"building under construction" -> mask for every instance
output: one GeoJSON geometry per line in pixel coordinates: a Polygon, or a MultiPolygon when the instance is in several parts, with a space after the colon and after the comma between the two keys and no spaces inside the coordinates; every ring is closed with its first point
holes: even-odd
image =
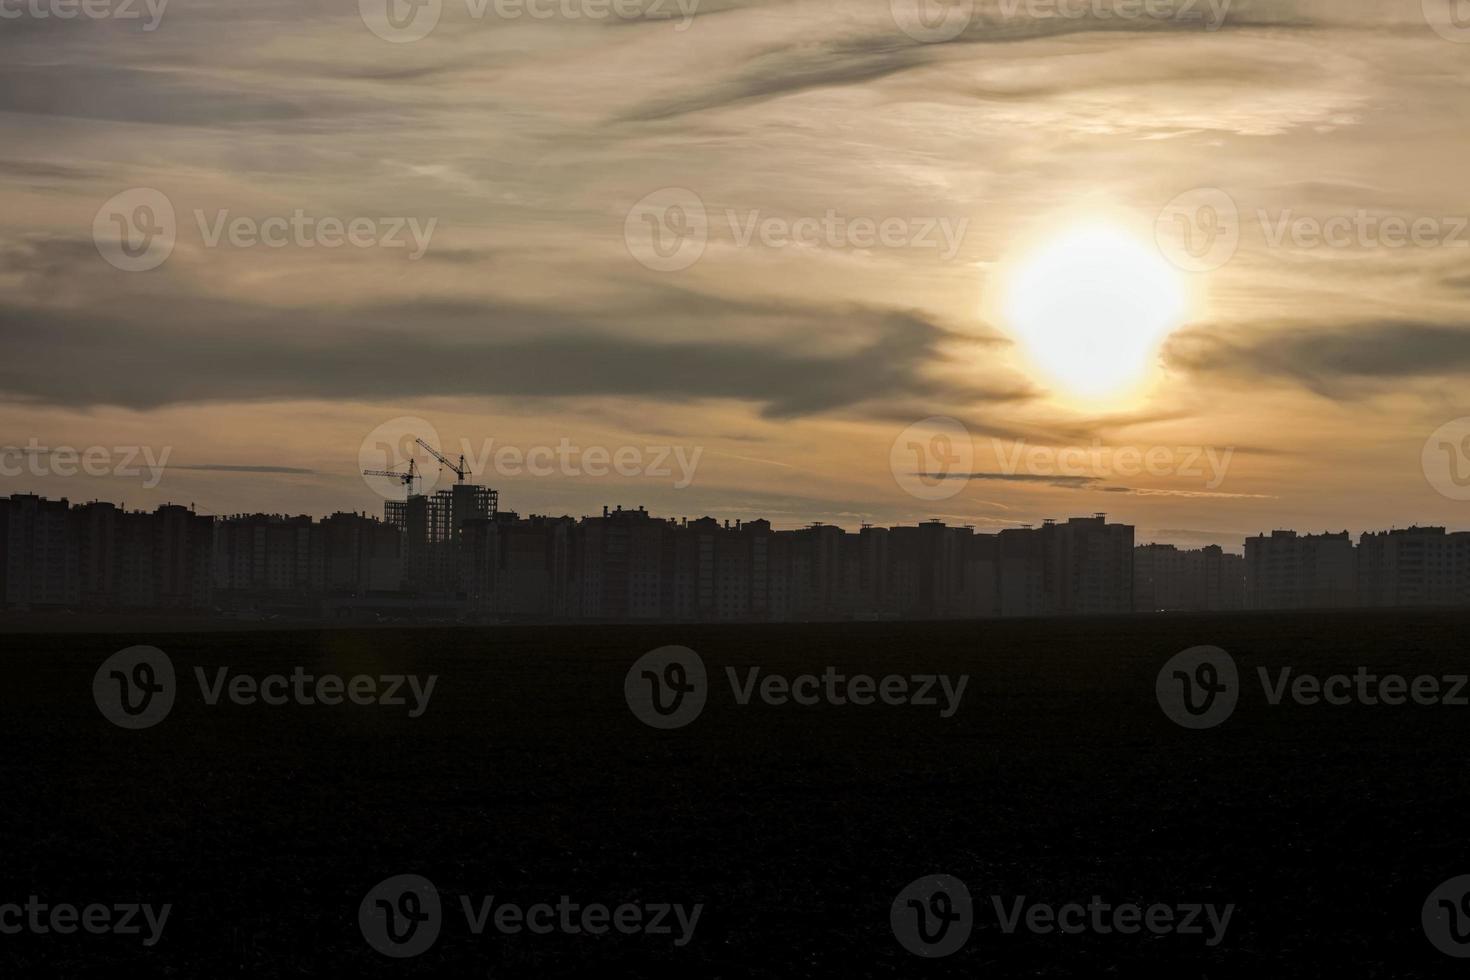
{"type": "Polygon", "coordinates": [[[465,482],[467,473],[464,454],[459,456],[457,463],[422,438],[414,441],[438,462],[442,470],[447,469],[455,475],[456,482],[450,487],[428,495],[414,492],[416,482],[422,478],[414,460],[410,459],[406,470],[366,470],[363,474],[398,479],[406,489],[406,500],[385,502],[384,522],[399,529],[403,537],[403,590],[423,594],[450,594],[462,591],[460,570],[462,534],[465,522],[475,519],[494,519],[498,509],[498,492],[493,489],[465,482]]]}
{"type": "Polygon", "coordinates": [[[493,519],[498,510],[498,493],[495,489],[468,483],[457,483],[430,494],[413,494],[403,501],[388,501],[385,506],[385,522],[401,529],[404,536],[404,588],[408,591],[422,593],[446,593],[459,591],[460,545],[465,522],[474,519],[493,519]]]}

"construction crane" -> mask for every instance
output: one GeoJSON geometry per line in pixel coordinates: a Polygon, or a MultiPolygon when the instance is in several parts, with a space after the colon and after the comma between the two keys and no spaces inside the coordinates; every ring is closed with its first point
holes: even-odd
{"type": "Polygon", "coordinates": [[[466,475],[465,456],[461,454],[457,465],[450,461],[450,459],[428,443],[420,436],[415,442],[435,458],[443,467],[448,469],[455,474],[457,483],[464,483],[466,475]]]}
{"type": "Polygon", "coordinates": [[[422,476],[418,473],[414,459],[410,458],[407,472],[402,472],[391,470],[364,470],[362,475],[385,477],[399,480],[406,487],[406,496],[413,496],[414,482],[420,480],[422,476]]]}

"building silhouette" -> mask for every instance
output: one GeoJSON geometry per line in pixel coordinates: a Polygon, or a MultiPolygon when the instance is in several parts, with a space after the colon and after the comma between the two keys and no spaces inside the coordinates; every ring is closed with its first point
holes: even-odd
{"type": "Polygon", "coordinates": [[[1188,612],[1241,610],[1245,605],[1244,557],[1225,552],[1216,544],[1197,550],[1181,550],[1169,544],[1146,544],[1136,548],[1134,554],[1134,610],[1142,612],[1188,612]]]}
{"type": "Polygon", "coordinates": [[[212,518],[172,504],[145,513],[98,502],[75,506],[26,494],[0,500],[4,605],[14,609],[188,609],[248,616],[264,615],[598,622],[638,621],[779,622],[842,619],[927,619],[1119,613],[1133,609],[1133,528],[1095,516],[987,534],[933,520],[915,526],[863,527],[854,533],[828,523],[778,531],[766,520],[660,519],[643,508],[611,508],[581,519],[500,511],[495,490],[463,482],[435,493],[387,503],[382,519],[341,512],[319,520],[303,515],[241,514],[212,518]]]}
{"type": "Polygon", "coordinates": [[[1300,535],[1290,530],[1277,530],[1245,539],[1245,603],[1249,609],[1316,609],[1358,606],[1355,551],[1348,532],[1300,535]]]}
{"type": "Polygon", "coordinates": [[[1043,597],[1046,614],[1112,614],[1130,612],[1133,607],[1133,572],[1134,528],[1128,525],[1108,524],[1104,513],[1085,518],[1071,518],[1064,525],[1049,521],[1041,528],[1049,555],[1042,568],[1051,575],[1044,579],[1043,597]]]}
{"type": "Polygon", "coordinates": [[[1450,606],[1470,603],[1470,532],[1447,533],[1444,527],[1411,527],[1361,535],[1357,553],[1357,590],[1360,605],[1372,607],[1409,606],[1450,606]]]}
{"type": "Polygon", "coordinates": [[[470,609],[480,616],[493,619],[561,620],[573,618],[572,597],[569,587],[572,537],[575,523],[571,518],[522,517],[512,512],[499,512],[492,518],[470,518],[461,529],[462,579],[470,609]]]}
{"type": "Polygon", "coordinates": [[[0,499],[0,594],[8,608],[140,608],[168,610],[205,608],[209,601],[212,521],[180,505],[162,505],[150,513],[124,510],[110,503],[92,502],[72,507],[66,499],[52,501],[28,493],[0,499]]]}
{"type": "Polygon", "coordinates": [[[0,563],[4,598],[7,606],[71,606],[79,603],[81,588],[78,552],[72,542],[70,509],[66,500],[52,501],[30,494],[17,494],[0,501],[0,547],[4,553],[4,561],[0,563]]]}
{"type": "Polygon", "coordinates": [[[431,494],[412,494],[404,501],[388,501],[385,505],[384,522],[402,530],[405,544],[404,559],[405,587],[412,591],[440,593],[456,590],[460,574],[459,559],[460,532],[466,522],[473,519],[493,518],[498,506],[498,492],[489,488],[460,482],[431,494]]]}
{"type": "Polygon", "coordinates": [[[500,511],[497,491],[462,481],[435,493],[387,503],[382,517],[340,512],[324,517],[256,513],[210,517],[173,503],[142,512],[99,500],[76,505],[25,493],[0,498],[0,605],[8,609],[197,611],[249,617],[566,622],[783,622],[829,620],[907,620],[1365,607],[1470,606],[1470,533],[1423,526],[1363,533],[1355,545],[1347,532],[1306,534],[1281,529],[1246,538],[1243,557],[1213,546],[1188,551],[1166,544],[1134,544],[1134,528],[1097,514],[986,533],[933,520],[906,526],[863,525],[855,533],[827,523],[777,530],[766,520],[669,519],[621,506],[580,518],[500,511]]]}
{"type": "Polygon", "coordinates": [[[338,512],[318,522],[306,515],[250,514],[235,515],[213,519],[212,585],[215,605],[226,610],[272,609],[305,611],[324,595],[400,591],[404,580],[404,535],[400,529],[364,515],[338,512]]]}

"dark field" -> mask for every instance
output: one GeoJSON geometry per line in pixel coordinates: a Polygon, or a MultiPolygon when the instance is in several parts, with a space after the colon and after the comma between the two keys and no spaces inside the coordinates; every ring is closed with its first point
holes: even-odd
{"type": "Polygon", "coordinates": [[[0,902],[173,902],[172,916],[153,949],[133,935],[0,935],[0,974],[7,976],[432,976],[675,975],[694,977],[964,976],[1403,977],[1464,975],[1465,964],[1434,949],[1420,924],[1421,905],[1439,883],[1470,871],[1466,706],[1266,705],[1255,667],[1351,674],[1359,665],[1409,676],[1466,673],[1468,614],[1360,613],[966,623],[0,635],[5,653],[0,902]],[[970,674],[958,714],[943,720],[936,706],[736,706],[724,677],[725,665],[783,672],[970,674]],[[206,706],[192,671],[227,664],[250,673],[439,674],[427,712],[380,706],[206,706]],[[704,903],[692,940],[680,948],[671,936],[470,933],[458,904],[462,895],[513,902],[704,903]],[[1227,934],[1212,948],[1204,936],[1004,933],[988,896],[1041,902],[1234,903],[1227,934]],[[1167,719],[1155,699],[1155,675],[1172,654],[1200,643],[1225,647],[1240,665],[1244,689],[1233,717],[1215,729],[1189,732],[1167,719]],[[181,691],[169,717],[149,730],[127,731],[105,720],[92,698],[92,676],[107,655],[132,644],[155,644],[174,660],[181,691]],[[697,650],[710,672],[710,703],[688,728],[660,732],[638,721],[623,698],[624,675],[641,653],[669,643],[697,650]],[[903,886],[930,872],[962,878],[976,899],[976,926],[965,948],[928,962],[902,948],[889,927],[889,905],[903,886]],[[357,925],[358,903],[379,880],[406,872],[431,879],[446,905],[443,933],[425,954],[395,961],[369,947],[357,925]]]}

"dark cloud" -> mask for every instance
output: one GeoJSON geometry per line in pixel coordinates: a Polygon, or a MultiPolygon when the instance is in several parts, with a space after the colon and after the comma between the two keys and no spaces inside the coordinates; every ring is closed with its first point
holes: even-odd
{"type": "Polygon", "coordinates": [[[103,175],[103,171],[75,166],[54,161],[37,161],[14,159],[0,159],[0,179],[16,181],[67,181],[95,179],[103,175]]]}
{"type": "Polygon", "coordinates": [[[771,98],[815,88],[855,84],[878,78],[930,61],[931,53],[915,41],[886,36],[876,36],[773,47],[755,55],[734,75],[678,97],[647,102],[622,115],[622,121],[658,121],[708,109],[771,98]]]}
{"type": "Polygon", "coordinates": [[[970,481],[975,480],[1050,486],[1062,489],[1079,490],[1140,496],[1198,498],[1206,499],[1219,498],[1271,499],[1268,495],[1231,493],[1221,491],[1136,487],[1103,484],[1103,478],[1094,476],[1030,474],[986,472],[956,472],[952,473],[916,473],[912,475],[933,479],[970,481]]]}
{"type": "Polygon", "coordinates": [[[1025,389],[936,379],[930,370],[947,358],[941,347],[955,341],[954,334],[915,313],[862,307],[829,310],[781,308],[781,322],[804,324],[808,333],[863,337],[863,343],[828,355],[777,343],[641,339],[608,333],[606,316],[592,324],[560,311],[500,305],[361,309],[337,312],[252,309],[224,303],[178,299],[165,318],[153,303],[148,314],[65,311],[0,305],[0,342],[10,354],[0,366],[0,391],[14,399],[79,406],[116,405],[139,409],[186,403],[320,398],[370,400],[444,395],[514,398],[634,396],[667,403],[711,398],[754,402],[768,418],[788,418],[834,411],[890,396],[971,402],[1016,400],[1025,389]]]}
{"type": "Polygon", "coordinates": [[[1338,326],[1318,325],[1276,328],[1242,337],[1217,329],[1195,329],[1175,335],[1166,345],[1163,357],[1172,367],[1196,373],[1220,375],[1245,380],[1273,377],[1290,379],[1321,395],[1341,400],[1367,394],[1390,381],[1459,374],[1470,369],[1470,325],[1399,321],[1380,321],[1338,326]]]}
{"type": "MultiPolygon", "coordinates": [[[[649,122],[669,119],[696,112],[754,102],[814,89],[861,84],[935,62],[947,56],[948,45],[1007,44],[1102,31],[1120,34],[1201,33],[1201,23],[1187,20],[1152,18],[1123,19],[1097,16],[1032,18],[1004,15],[996,11],[978,11],[965,31],[949,42],[925,43],[908,36],[895,25],[889,30],[822,41],[812,41],[768,47],[745,59],[738,71],[671,98],[650,100],[617,117],[621,122],[649,122]]],[[[1271,6],[1234,0],[1222,29],[1312,27],[1313,22],[1296,14],[1294,1],[1271,6]]],[[[1185,80],[1196,73],[1203,81],[1221,77],[1221,73],[1204,66],[1187,66],[1185,80]]],[[[1015,98],[1012,92],[996,91],[996,98],[1015,98]]],[[[1208,3],[1202,2],[1198,9],[1208,12],[1208,3]]]]}
{"type": "Polygon", "coordinates": [[[932,479],[955,480],[976,480],[1041,484],[1070,489],[1080,489],[1099,482],[1097,477],[983,472],[956,472],[954,473],[916,473],[911,475],[932,479]]]}
{"type": "Polygon", "coordinates": [[[427,261],[461,265],[475,264],[491,260],[498,250],[463,248],[456,249],[450,248],[432,248],[425,252],[422,258],[427,261]]]}
{"type": "Polygon", "coordinates": [[[266,120],[285,121],[304,117],[308,112],[290,100],[243,91],[221,89],[207,83],[198,73],[177,73],[110,66],[95,66],[59,63],[55,64],[0,67],[0,112],[154,124],[216,126],[266,120]]]}
{"type": "Polygon", "coordinates": [[[755,8],[791,5],[791,0],[754,0],[699,0],[694,5],[697,9],[681,12],[677,0],[663,0],[659,2],[648,0],[639,12],[631,16],[613,16],[599,22],[601,26],[612,28],[653,24],[664,25],[683,23],[686,17],[691,21],[701,21],[722,14],[732,13],[755,8]]]}

